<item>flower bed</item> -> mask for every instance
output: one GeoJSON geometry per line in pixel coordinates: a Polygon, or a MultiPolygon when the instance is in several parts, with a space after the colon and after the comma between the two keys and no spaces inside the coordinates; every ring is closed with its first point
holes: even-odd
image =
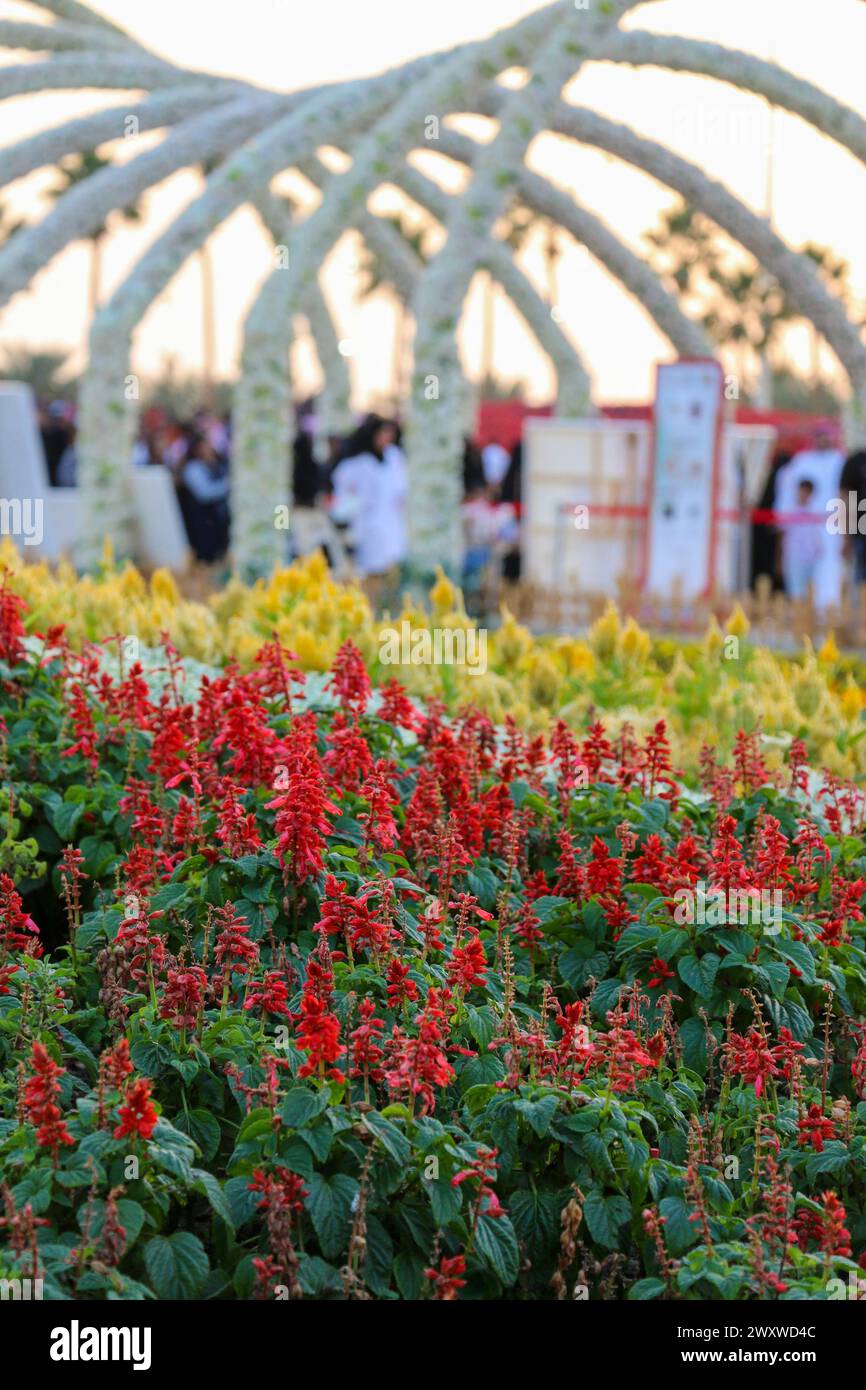
{"type": "MultiPolygon", "coordinates": [[[[185,600],[171,575],[157,571],[148,584],[134,568],[115,569],[108,556],[100,574],[78,578],[66,567],[53,572],[46,565],[23,565],[9,541],[0,556],[11,572],[13,586],[28,604],[27,629],[34,632],[62,622],[73,648],[121,632],[152,648],[165,632],[182,655],[214,667],[233,657],[248,670],[262,644],[275,636],[296,654],[302,670],[326,672],[343,642],[351,636],[377,684],[394,676],[415,696],[440,698],[451,712],[470,701],[500,725],[509,716],[530,733],[545,733],[555,716],[580,729],[598,715],[614,733],[627,721],[644,738],[664,718],[676,762],[690,779],[696,776],[703,743],[731,754],[738,730],[763,730],[765,754],[772,768],[780,766],[792,737],[804,740],[814,763],[845,777],[866,773],[865,672],[856,660],[840,656],[831,639],[817,654],[807,648],[798,661],[749,644],[746,618],[735,612],[724,633],[713,624],[701,643],[684,644],[652,638],[632,621],[622,623],[613,606],[584,638],[536,638],[506,613],[486,643],[487,671],[471,674],[466,666],[443,664],[382,665],[383,632],[391,623],[377,620],[359,588],[334,583],[320,554],[249,587],[235,580],[206,604],[185,600]]],[[[442,578],[431,592],[429,612],[408,606],[393,620],[419,630],[471,628],[458,590],[442,578]]]]}
{"type": "Polygon", "coordinates": [[[395,681],[375,692],[356,646],[341,643],[325,691],[307,691],[293,655],[272,639],[251,663],[187,684],[181,656],[167,643],[151,676],[120,658],[114,674],[93,647],[74,651],[60,628],[26,641],[20,600],[0,590],[0,704],[6,827],[0,882],[0,1277],[44,1277],[46,1297],[125,1298],[832,1298],[856,1276],[866,1243],[863,1192],[866,1103],[863,792],[830,774],[809,776],[803,742],[791,739],[769,768],[756,735],[740,733],[729,764],[705,750],[692,788],[677,774],[663,723],[642,736],[552,722],[546,738],[495,726],[483,712],[415,704],[395,681]]]}

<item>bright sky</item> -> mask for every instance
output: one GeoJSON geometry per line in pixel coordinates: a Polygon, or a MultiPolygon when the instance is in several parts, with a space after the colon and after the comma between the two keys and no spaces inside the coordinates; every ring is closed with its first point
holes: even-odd
{"type": "MultiPolygon", "coordinates": [[[[153,49],[178,63],[286,90],[371,73],[431,51],[488,34],[538,7],[534,0],[314,0],[100,0],[95,6],[153,49]]],[[[827,245],[850,263],[855,294],[866,303],[866,249],[859,212],[866,204],[866,169],[850,155],[791,116],[769,112],[765,102],[700,77],[595,64],[576,81],[569,96],[666,143],[727,184],[757,211],[766,211],[770,139],[772,134],[772,212],[777,229],[795,247],[811,241],[827,245]]],[[[628,26],[675,32],[750,49],[821,85],[865,115],[866,4],[851,0],[701,0],[659,0],[634,12],[628,26]]],[[[565,328],[590,366],[600,400],[634,400],[649,394],[655,360],[669,355],[665,343],[641,310],[588,254],[563,239],[558,298],[565,328]]],[[[534,166],[577,194],[636,249],[672,197],[646,176],[598,152],[544,136],[531,152],[534,166]]],[[[78,365],[86,328],[88,249],[78,245],[62,255],[0,315],[0,348],[9,344],[64,345],[78,365]]],[[[359,304],[354,292],[353,245],[348,239],[329,260],[325,282],[344,336],[354,344],[353,370],[359,405],[389,389],[393,362],[393,312],[385,293],[359,304]]],[[[228,374],[237,360],[243,315],[270,263],[268,248],[251,214],[241,211],[211,241],[217,288],[218,367],[228,374]]],[[[178,276],[147,318],[135,342],[139,369],[152,374],[171,356],[192,369],[202,361],[199,266],[191,264],[178,276]]],[[[107,246],[102,274],[103,296],[118,284],[150,241],[197,191],[196,177],[182,172],[148,194],[143,224],[115,232],[107,246]]],[[[103,105],[117,104],[110,93],[51,93],[0,104],[0,145],[103,105]]],[[[495,309],[496,370],[504,380],[523,379],[537,400],[550,391],[549,369],[501,298],[495,309]]],[[[53,180],[49,170],[13,186],[8,202],[15,212],[32,218],[53,180]]],[[[481,336],[481,296],[476,292],[468,309],[462,344],[470,367],[478,365],[481,336]]],[[[301,388],[315,385],[315,365],[303,349],[295,358],[301,388]]],[[[0,18],[33,18],[33,11],[21,0],[0,0],[0,18]]],[[[538,242],[529,249],[525,265],[543,290],[544,268],[538,242]]],[[[791,349],[806,365],[810,340],[805,332],[792,337],[791,349]]]]}

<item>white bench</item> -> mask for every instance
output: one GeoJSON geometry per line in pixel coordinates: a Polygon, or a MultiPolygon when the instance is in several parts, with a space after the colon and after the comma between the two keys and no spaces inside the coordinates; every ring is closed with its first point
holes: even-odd
{"type": "MultiPolygon", "coordinates": [[[[0,502],[7,503],[0,511],[0,525],[8,530],[25,555],[55,561],[65,556],[72,559],[81,530],[82,499],[78,489],[51,487],[37,422],[35,401],[31,387],[19,382],[0,382],[0,502]],[[8,524],[17,513],[24,518],[23,529],[8,524]],[[32,525],[41,501],[41,527],[32,525]]],[[[129,467],[135,507],[135,559],[147,568],[165,567],[176,572],[186,569],[189,558],[189,548],[172,478],[168,470],[159,465],[133,469],[128,461],[118,459],[118,467],[129,467]]]]}

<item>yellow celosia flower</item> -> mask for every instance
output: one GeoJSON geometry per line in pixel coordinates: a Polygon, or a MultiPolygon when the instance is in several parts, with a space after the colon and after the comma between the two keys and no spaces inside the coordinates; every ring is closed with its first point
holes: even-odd
{"type": "Polygon", "coordinates": [[[744,638],[750,630],[750,624],[748,619],[739,602],[736,602],[734,608],[725,625],[725,629],[728,634],[740,638],[744,638]]]}
{"type": "Polygon", "coordinates": [[[454,608],[456,604],[457,592],[455,587],[447,577],[441,567],[436,567],[437,578],[435,583],[429,591],[429,596],[433,605],[434,614],[438,616],[454,608]]]}
{"type": "Polygon", "coordinates": [[[830,665],[834,665],[839,659],[840,654],[833,635],[832,631],[827,637],[818,652],[818,661],[830,665]]]}
{"type": "Polygon", "coordinates": [[[608,603],[604,613],[590,628],[587,639],[591,649],[599,660],[606,662],[612,660],[617,654],[621,631],[621,622],[616,604],[611,599],[608,603]]]}
{"type": "Polygon", "coordinates": [[[704,636],[702,646],[709,656],[714,659],[718,657],[724,646],[724,636],[714,615],[710,619],[704,636]]]}
{"type": "Polygon", "coordinates": [[[620,642],[620,650],[622,657],[626,664],[632,667],[640,665],[647,661],[652,650],[652,640],[649,635],[641,629],[634,619],[630,617],[621,633],[620,642]]]}
{"type": "Polygon", "coordinates": [[[864,702],[863,693],[849,674],[848,681],[839,699],[840,706],[846,719],[853,721],[859,718],[864,702]]]}

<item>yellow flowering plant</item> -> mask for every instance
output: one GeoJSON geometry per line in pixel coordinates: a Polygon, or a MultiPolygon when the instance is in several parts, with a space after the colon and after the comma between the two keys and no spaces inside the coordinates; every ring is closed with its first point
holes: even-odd
{"type": "Polygon", "coordinates": [[[232,658],[247,670],[260,646],[275,635],[307,671],[325,671],[347,637],[359,648],[376,683],[395,677],[413,696],[441,698],[451,710],[472,702],[501,724],[508,717],[531,732],[545,731],[556,716],[579,728],[598,716],[614,732],[627,720],[642,738],[662,717],[666,720],[677,765],[694,772],[704,742],[726,754],[739,728],[763,732],[771,765],[794,736],[804,740],[814,760],[842,776],[866,774],[863,671],[859,662],[839,652],[831,637],[816,653],[808,643],[800,655],[781,654],[748,641],[749,621],[737,607],[722,630],[713,619],[702,640],[685,642],[651,635],[611,604],[584,636],[536,636],[505,608],[496,627],[484,633],[484,663],[426,660],[403,663],[383,659],[383,634],[408,625],[409,631],[479,634],[458,589],[442,574],[430,591],[428,609],[406,599],[398,613],[377,618],[360,586],[334,581],[320,552],[247,586],[235,577],[203,601],[185,597],[175,577],[159,569],[147,579],[130,564],[117,565],[108,549],[96,574],[77,576],[69,565],[26,564],[8,540],[0,553],[12,587],[28,604],[27,626],[32,633],[63,623],[73,647],[119,634],[137,636],[144,646],[157,646],[165,633],[182,655],[215,667],[232,658]]]}

